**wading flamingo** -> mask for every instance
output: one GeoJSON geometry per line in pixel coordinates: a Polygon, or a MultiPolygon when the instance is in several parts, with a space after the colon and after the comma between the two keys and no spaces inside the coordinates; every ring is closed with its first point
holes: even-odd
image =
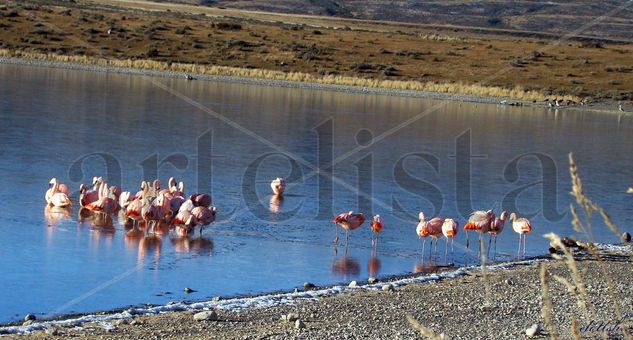
{"type": "Polygon", "coordinates": [[[196,218],[197,223],[200,227],[200,235],[202,235],[203,227],[210,224],[215,221],[216,213],[217,209],[214,207],[206,208],[208,207],[199,206],[195,207],[191,210],[191,214],[196,218]]]}
{"type": "Polygon", "coordinates": [[[195,207],[206,207],[206,208],[210,207],[212,203],[212,199],[210,195],[201,193],[197,193],[190,196],[189,200],[190,199],[195,207]]]}
{"type": "Polygon", "coordinates": [[[191,231],[197,224],[197,220],[195,215],[193,215],[191,211],[184,210],[177,213],[172,222],[176,227],[176,231],[179,236],[188,236],[191,231]]]}
{"type": "Polygon", "coordinates": [[[450,219],[445,219],[442,225],[442,232],[446,239],[445,254],[445,260],[447,256],[448,244],[448,240],[450,237],[451,241],[451,244],[452,254],[454,254],[454,239],[457,234],[458,230],[458,223],[453,219],[448,218],[450,219]]]}
{"type": "Polygon", "coordinates": [[[466,247],[469,248],[469,235],[468,231],[472,230],[476,231],[479,235],[479,240],[481,243],[481,235],[488,232],[490,228],[490,225],[494,217],[494,214],[492,210],[486,211],[476,211],[472,213],[468,221],[464,226],[464,230],[466,231],[467,238],[466,247]]]}
{"type": "Polygon", "coordinates": [[[80,206],[84,207],[91,203],[95,202],[99,199],[98,188],[96,189],[98,190],[90,190],[85,184],[81,184],[79,190],[80,194],[79,199],[80,206]]]}
{"type": "Polygon", "coordinates": [[[510,219],[512,222],[512,226],[514,231],[519,234],[519,244],[517,253],[517,257],[521,256],[520,255],[521,245],[521,241],[523,238],[523,254],[525,257],[526,251],[526,235],[532,231],[532,227],[530,221],[526,218],[521,218],[517,217],[515,213],[510,214],[510,219]]]}
{"type": "Polygon", "coordinates": [[[286,185],[285,180],[284,178],[279,177],[272,181],[270,185],[274,195],[276,195],[280,196],[284,193],[286,185]]]}
{"type": "Polygon", "coordinates": [[[499,234],[503,231],[504,225],[507,218],[507,213],[504,209],[499,217],[495,217],[491,222],[489,231],[490,235],[488,250],[488,255],[490,251],[492,239],[494,238],[494,254],[496,254],[496,250],[497,238],[499,234]]]}
{"type": "Polygon", "coordinates": [[[70,196],[70,191],[66,185],[58,182],[56,178],[52,178],[49,182],[50,187],[47,191],[45,195],[45,199],[48,204],[60,207],[71,206],[70,199],[67,197],[70,196]]]}
{"type": "Polygon", "coordinates": [[[384,227],[383,219],[378,215],[374,215],[372,221],[370,225],[373,232],[372,233],[372,247],[376,247],[377,246],[378,238],[379,234],[383,231],[384,227]]]}
{"type": "Polygon", "coordinates": [[[164,220],[167,215],[170,211],[169,204],[168,200],[165,197],[165,195],[160,195],[147,207],[143,206],[142,215],[144,220],[146,224],[146,232],[155,233],[156,230],[159,223],[164,220]]]}
{"type": "Polygon", "coordinates": [[[99,198],[97,201],[87,204],[86,208],[98,214],[106,215],[110,215],[114,213],[118,210],[118,204],[113,198],[109,197],[109,189],[106,183],[101,183],[98,190],[99,198]]]}
{"type": "Polygon", "coordinates": [[[428,221],[426,221],[424,213],[420,211],[419,216],[419,222],[416,228],[416,233],[418,237],[422,239],[422,255],[424,256],[425,243],[428,236],[432,236],[431,246],[430,248],[432,252],[432,241],[436,239],[436,250],[437,248],[437,242],[438,238],[442,236],[442,226],[444,222],[444,219],[440,217],[435,217],[428,221]]]}
{"type": "MultiPolygon", "coordinates": [[[[336,216],[333,220],[334,223],[342,228],[346,231],[346,245],[347,247],[349,236],[349,231],[354,230],[360,227],[364,222],[366,218],[362,213],[354,213],[352,210],[347,213],[343,213],[336,216]]],[[[336,236],[333,243],[338,244],[339,239],[338,232],[338,228],[334,228],[336,229],[336,236]]]]}

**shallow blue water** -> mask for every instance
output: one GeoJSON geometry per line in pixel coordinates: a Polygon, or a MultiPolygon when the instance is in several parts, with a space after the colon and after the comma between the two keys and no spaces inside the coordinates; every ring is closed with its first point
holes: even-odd
{"type": "MultiPolygon", "coordinates": [[[[624,191],[633,184],[631,148],[633,141],[631,117],[578,112],[435,101],[420,99],[266,87],[0,65],[0,234],[0,323],[19,319],[28,312],[42,316],[116,308],[140,304],[267,292],[298,287],[306,280],[319,285],[428,270],[428,264],[445,264],[443,239],[435,258],[422,260],[420,241],[414,233],[418,211],[456,218],[462,225],[471,209],[519,210],[519,215],[532,215],[534,230],[527,243],[529,255],[544,253],[548,244],[540,235],[550,231],[570,235],[568,153],[573,150],[588,194],[608,211],[620,229],[631,231],[633,198],[624,191]],[[216,223],[188,240],[165,235],[157,239],[128,240],[116,217],[113,230],[78,222],[76,204],[68,217],[45,210],[44,195],[52,176],[78,190],[79,183],[89,183],[93,176],[107,176],[109,181],[136,193],[140,180],[174,176],[186,183],[186,192],[209,191],[219,211],[216,223]],[[374,257],[367,225],[351,233],[347,256],[342,245],[334,252],[332,215],[351,210],[383,216],[386,226],[374,257]],[[291,185],[282,203],[270,202],[269,180],[284,175],[291,185]],[[330,176],[328,167],[316,174],[315,167],[337,160],[330,176]],[[192,287],[196,293],[183,294],[184,287],[192,287]]],[[[515,258],[517,236],[508,225],[499,238],[497,260],[515,258]]],[[[464,249],[465,234],[458,234],[453,261],[457,264],[473,263],[476,253],[464,249]]],[[[595,240],[614,243],[618,239],[596,220],[595,240]]]]}

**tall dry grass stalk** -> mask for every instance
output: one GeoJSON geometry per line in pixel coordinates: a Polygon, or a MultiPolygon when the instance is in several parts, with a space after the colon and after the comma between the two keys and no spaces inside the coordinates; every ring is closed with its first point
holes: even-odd
{"type": "Polygon", "coordinates": [[[541,263],[540,270],[540,277],[541,283],[543,304],[541,312],[541,316],[545,322],[548,331],[551,339],[553,340],[557,339],[556,328],[552,321],[552,315],[553,307],[551,299],[549,293],[548,283],[547,268],[546,270],[547,263],[541,263]]]}
{"type": "MultiPolygon", "coordinates": [[[[510,88],[460,83],[445,83],[372,79],[335,75],[321,76],[298,72],[286,72],[262,69],[252,69],[222,66],[211,66],[183,63],[175,63],[158,61],[146,59],[109,59],[91,56],[73,56],[0,49],[0,56],[36,60],[85,64],[107,67],[127,68],[160,71],[182,72],[215,76],[231,76],[271,80],[290,81],[321,84],[391,89],[468,95],[486,97],[494,97],[530,101],[535,100],[539,101],[547,99],[549,96],[538,91],[524,89],[521,85],[510,88]]],[[[560,99],[579,101],[579,97],[569,96],[559,96],[560,99]]]]}
{"type": "Polygon", "coordinates": [[[549,239],[552,246],[562,251],[564,256],[562,256],[555,254],[552,255],[555,259],[564,261],[570,272],[574,284],[569,283],[570,291],[575,293],[575,295],[579,309],[585,311],[587,319],[590,313],[589,313],[587,301],[587,292],[584,281],[579,271],[572,253],[562,242],[561,238],[557,235],[553,233],[544,234],[545,237],[549,239]]]}
{"type": "Polygon", "coordinates": [[[437,340],[445,340],[450,338],[443,333],[439,334],[436,333],[431,329],[423,325],[418,321],[416,319],[409,315],[407,315],[406,318],[410,325],[415,329],[424,337],[428,339],[437,340]]]}
{"type": "MultiPolygon", "coordinates": [[[[590,199],[586,195],[572,152],[569,156],[570,167],[569,168],[572,181],[572,195],[576,200],[577,205],[582,209],[585,218],[581,219],[574,204],[570,205],[570,209],[572,214],[572,223],[574,230],[584,234],[590,242],[594,242],[592,218],[596,212],[601,216],[604,224],[616,237],[620,237],[620,232],[606,211],[601,207],[590,199]]],[[[590,244],[587,250],[593,258],[597,260],[607,286],[608,295],[614,307],[616,315],[621,321],[623,317],[619,303],[619,299],[615,296],[615,289],[612,277],[607,268],[599,251],[590,244]]],[[[586,304],[586,291],[584,284],[580,286],[581,279],[579,273],[571,267],[573,259],[568,261],[569,250],[560,243],[560,238],[553,234],[549,234],[557,237],[558,241],[555,246],[558,248],[558,244],[563,247],[566,262],[572,271],[572,277],[586,304]]],[[[622,333],[625,339],[632,339],[625,327],[621,327],[622,333]]]]}

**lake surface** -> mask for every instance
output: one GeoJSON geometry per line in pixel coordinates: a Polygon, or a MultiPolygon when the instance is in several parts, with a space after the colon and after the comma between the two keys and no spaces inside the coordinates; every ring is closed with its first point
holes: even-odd
{"type": "MultiPolygon", "coordinates": [[[[632,117],[572,111],[449,102],[421,99],[157,78],[18,66],[0,65],[0,235],[0,322],[16,321],[28,312],[43,316],[108,309],[149,303],[153,304],[294,289],[307,281],[323,285],[429,270],[452,260],[444,257],[444,239],[434,259],[422,259],[420,242],[415,233],[417,213],[455,217],[462,226],[471,209],[507,209],[532,218],[534,231],[528,238],[527,255],[543,254],[548,248],[542,234],[553,231],[561,235],[573,235],[568,208],[571,202],[567,154],[574,151],[587,194],[609,212],[620,229],[632,231],[633,199],[625,190],[633,184],[632,117]],[[138,240],[126,239],[124,226],[115,218],[113,230],[78,222],[77,203],[68,216],[45,210],[44,194],[53,176],[77,190],[80,183],[89,183],[95,175],[136,193],[141,179],[160,178],[165,184],[170,175],[186,183],[186,193],[211,192],[219,219],[200,235],[185,240],[170,236],[138,240]],[[383,216],[386,227],[379,241],[376,255],[372,255],[368,224],[351,233],[347,255],[342,244],[334,252],[332,215],[351,210],[383,216]],[[282,202],[271,200],[269,182],[280,175],[289,179],[288,193],[282,202]],[[189,295],[182,292],[186,286],[197,291],[189,295]]],[[[496,260],[514,259],[518,237],[508,224],[498,240],[496,260]]],[[[458,233],[453,260],[458,265],[476,262],[476,251],[465,249],[465,233],[458,233]]],[[[596,220],[595,241],[614,242],[618,239],[596,220]]]]}

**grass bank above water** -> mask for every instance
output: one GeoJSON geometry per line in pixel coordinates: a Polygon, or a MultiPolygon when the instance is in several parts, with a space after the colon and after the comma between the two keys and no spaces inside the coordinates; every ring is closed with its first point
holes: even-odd
{"type": "MultiPolygon", "coordinates": [[[[513,88],[508,88],[459,83],[444,83],[409,81],[369,79],[337,75],[317,76],[305,73],[243,68],[222,66],[212,66],[183,63],[171,63],[145,59],[111,59],[88,56],[72,56],[0,49],[0,56],[5,57],[44,61],[63,62],[119,68],[127,68],[158,71],[181,72],[214,76],[227,76],[310,83],[333,85],[367,87],[383,89],[442,93],[486,97],[494,97],[527,101],[541,101],[551,97],[537,91],[526,91],[520,85],[513,88]]],[[[559,99],[579,101],[578,97],[568,95],[559,97],[559,99]]]]}

